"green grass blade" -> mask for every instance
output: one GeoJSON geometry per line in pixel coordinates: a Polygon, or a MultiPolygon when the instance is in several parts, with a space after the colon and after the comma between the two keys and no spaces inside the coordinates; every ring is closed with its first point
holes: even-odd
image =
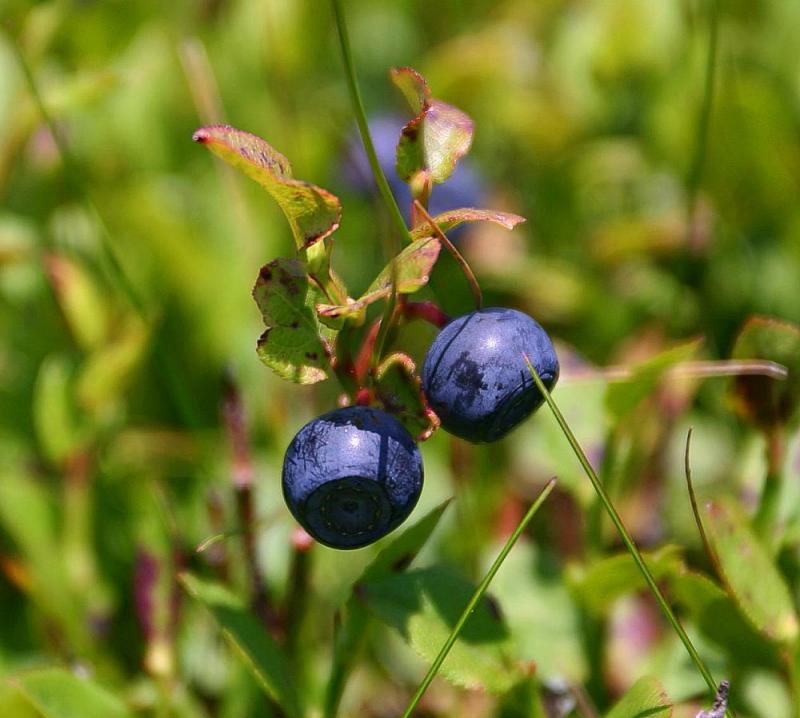
{"type": "Polygon", "coordinates": [[[599,498],[632,558],[654,596],[663,614],[684,645],[691,659],[704,679],[712,693],[716,694],[717,684],[661,591],[632,538],[623,523],[610,498],[563,415],[538,375],[534,367],[526,355],[529,371],[586,474],[590,480],[599,498]]]}
{"type": "Polygon", "coordinates": [[[452,630],[426,675],[423,679],[408,706],[403,714],[402,718],[409,718],[440,668],[459,635],[469,617],[487,590],[491,582],[525,528],[554,488],[556,480],[551,479],[534,502],[511,535],[493,563],[486,575],[478,586],[452,630]]]}

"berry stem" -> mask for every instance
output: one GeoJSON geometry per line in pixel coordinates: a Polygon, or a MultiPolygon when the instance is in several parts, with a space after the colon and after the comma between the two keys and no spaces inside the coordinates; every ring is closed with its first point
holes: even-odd
{"type": "Polygon", "coordinates": [[[657,602],[666,619],[681,640],[689,655],[714,696],[717,690],[717,684],[685,630],[680,623],[660,589],[607,493],[605,489],[563,415],[548,391],[528,357],[523,355],[536,385],[544,398],[610,518],[632,558],[657,602]]]}
{"type": "Polygon", "coordinates": [[[466,260],[456,247],[450,241],[438,225],[419,201],[415,199],[414,206],[419,214],[430,226],[439,240],[448,250],[460,266],[469,284],[475,300],[476,309],[480,310],[483,304],[482,293],[477,280],[471,268],[466,260]]]}
{"type": "Polygon", "coordinates": [[[491,582],[513,547],[533,517],[552,491],[556,483],[556,479],[552,478],[546,485],[517,526],[498,555],[489,570],[476,589],[427,673],[420,684],[411,701],[402,715],[402,718],[409,718],[440,668],[468,619],[486,592],[491,582]]]}

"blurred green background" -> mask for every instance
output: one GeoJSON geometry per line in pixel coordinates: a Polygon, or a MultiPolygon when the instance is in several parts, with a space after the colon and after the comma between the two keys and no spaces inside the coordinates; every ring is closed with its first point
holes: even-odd
{"type": "MultiPolygon", "coordinates": [[[[292,236],[279,210],[255,183],[236,175],[190,141],[194,129],[221,121],[260,135],[291,159],[296,176],[338,193],[345,209],[333,261],[356,297],[383,265],[381,235],[389,226],[384,208],[343,181],[342,154],[355,127],[329,7],[319,0],[78,1],[27,2],[0,0],[0,616],[0,675],[52,664],[86,672],[140,715],[270,715],[270,709],[203,611],[182,595],[173,574],[187,568],[248,592],[233,481],[242,461],[253,461],[258,558],[272,606],[281,606],[300,570],[309,611],[297,624],[297,672],[311,697],[320,696],[326,679],[333,612],[373,553],[314,548],[304,564],[290,543],[294,525],[279,493],[283,449],[302,423],[335,405],[338,387],[287,385],[258,362],[254,346],[262,323],[250,293],[261,263],[292,253],[292,236]],[[222,411],[226,395],[251,441],[244,459],[222,411]],[[197,545],[226,530],[234,533],[198,554],[197,545]],[[43,120],[40,101],[58,131],[60,146],[43,120]]],[[[689,0],[443,0],[439,2],[346,0],[351,40],[368,113],[406,112],[387,75],[390,66],[411,65],[425,76],[436,96],[470,113],[477,127],[470,159],[487,187],[488,205],[529,219],[514,231],[476,229],[463,242],[490,304],[514,305],[536,317],[559,343],[565,379],[557,394],[581,441],[603,470],[635,534],[647,546],[680,543],[687,559],[706,566],[685,496],[682,468],[685,427],[695,425],[695,480],[709,491],[723,487],[751,502],[765,474],[762,437],[734,415],[725,379],[677,385],[648,397],[634,418],[609,408],[607,383],[569,377],[605,365],[630,364],[701,337],[685,356],[726,359],[745,320],[754,313],[800,321],[800,4],[791,0],[721,1],[711,111],[704,112],[711,3],[689,0]]],[[[539,679],[580,683],[601,711],[645,669],[661,677],[677,701],[697,696],[703,686],[656,618],[642,656],[582,614],[578,575],[615,544],[569,451],[545,412],[496,447],[468,447],[440,433],[423,446],[427,481],[419,513],[454,493],[459,497],[427,555],[477,579],[520,509],[551,474],[562,478],[557,499],[538,521],[539,554],[528,543],[497,590],[526,659],[537,661],[539,679]]],[[[344,703],[351,715],[397,715],[421,670],[419,660],[384,629],[373,641],[344,703]]],[[[740,709],[753,715],[788,716],[791,699],[777,668],[739,672],[740,709]]],[[[425,715],[501,715],[498,703],[436,682],[425,715]]],[[[454,315],[472,308],[468,287],[445,257],[430,291],[454,315]]],[[[5,683],[0,695],[3,716],[39,715],[5,683]]],[[[406,339],[419,360],[434,332],[416,325],[406,339]]],[[[789,439],[786,470],[797,479],[797,441],[789,439]]],[[[716,647],[714,664],[732,672],[735,659],[716,647]]]]}

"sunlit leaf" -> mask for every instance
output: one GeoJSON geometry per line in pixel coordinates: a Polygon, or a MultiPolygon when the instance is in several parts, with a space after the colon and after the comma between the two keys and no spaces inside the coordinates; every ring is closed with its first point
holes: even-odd
{"type": "Polygon", "coordinates": [[[798,621],[789,590],[775,564],[750,527],[748,519],[734,501],[723,499],[706,501],[702,509],[704,524],[718,561],[722,578],[728,590],[744,614],[758,631],[773,641],[786,644],[794,641],[798,634],[798,621]]]}
{"type": "Polygon", "coordinates": [[[662,352],[634,367],[632,377],[628,380],[610,385],[606,395],[606,408],[616,419],[622,419],[628,415],[646,398],[656,389],[665,372],[677,364],[693,357],[703,341],[699,339],[662,352]]]}
{"type": "MultiPolygon", "coordinates": [[[[444,234],[464,223],[488,221],[510,230],[519,224],[526,221],[524,217],[511,213],[471,208],[463,208],[445,211],[432,218],[444,234]]],[[[412,240],[420,239],[433,234],[430,225],[422,222],[411,231],[412,240]]]]}
{"type": "Polygon", "coordinates": [[[89,436],[89,430],[76,405],[75,398],[75,385],[72,366],[64,356],[52,355],[45,360],[40,367],[35,387],[33,401],[33,418],[39,443],[48,459],[56,463],[62,462],[72,454],[86,444],[89,436]]]}
{"type": "Polygon", "coordinates": [[[403,128],[397,150],[397,171],[402,180],[409,181],[419,172],[427,172],[434,183],[444,182],[452,173],[459,159],[469,151],[472,142],[473,122],[464,112],[448,104],[432,98],[425,81],[413,68],[392,68],[391,74],[392,80],[401,90],[408,100],[416,116],[403,128]]]}
{"type": "Polygon", "coordinates": [[[58,255],[52,254],[46,257],[47,272],[62,312],[77,343],[85,350],[95,349],[106,340],[109,327],[108,303],[87,270],[74,261],[58,255]]]}
{"type": "Polygon", "coordinates": [[[520,659],[535,662],[537,676],[540,680],[565,679],[581,684],[587,677],[589,668],[581,635],[581,613],[554,559],[528,541],[521,540],[505,560],[503,569],[493,581],[493,593],[500,601],[520,659]]]}
{"type": "Polygon", "coordinates": [[[302,714],[299,698],[288,662],[281,648],[271,637],[264,626],[248,611],[244,608],[239,600],[225,588],[217,584],[205,582],[189,574],[181,574],[180,579],[187,591],[211,613],[226,639],[235,651],[243,660],[258,682],[270,697],[278,703],[289,718],[299,718],[302,714]]]}
{"type": "Polygon", "coordinates": [[[395,416],[414,437],[429,434],[433,429],[433,421],[421,388],[421,382],[416,373],[415,363],[407,354],[393,353],[384,359],[375,372],[375,387],[377,395],[385,410],[395,416]]]}
{"type": "MultiPolygon", "coordinates": [[[[588,609],[595,614],[603,614],[620,597],[646,588],[646,584],[639,570],[629,554],[623,553],[593,562],[577,584],[579,595],[588,609]]],[[[683,568],[679,546],[666,546],[652,553],[643,553],[644,560],[656,580],[660,580],[680,572],[683,568]]]]}
{"type": "MultiPolygon", "coordinates": [[[[406,246],[395,259],[396,283],[397,291],[402,294],[414,293],[428,282],[441,248],[440,241],[430,236],[417,240],[406,246]]],[[[376,278],[361,298],[344,305],[319,304],[318,309],[321,316],[336,317],[356,316],[370,304],[388,296],[391,292],[392,272],[391,265],[387,265],[376,278]]]]}
{"type": "Polygon", "coordinates": [[[253,293],[267,329],[258,340],[258,353],[261,360],[283,378],[302,384],[316,383],[325,379],[328,362],[326,349],[323,343],[325,334],[316,313],[316,305],[321,295],[317,288],[310,282],[304,266],[298,259],[276,259],[261,268],[253,293]]]}
{"type": "Polygon", "coordinates": [[[800,414],[800,325],[767,317],[752,317],[745,324],[737,338],[732,355],[734,359],[762,359],[776,362],[787,367],[788,375],[784,381],[764,376],[739,376],[734,380],[733,393],[735,407],[743,417],[764,429],[788,423],[795,424],[800,414]]]}
{"type": "MultiPolygon", "coordinates": [[[[415,652],[428,662],[433,662],[475,589],[473,584],[446,568],[439,566],[375,578],[363,583],[360,595],[370,610],[382,620],[399,631],[415,652]]],[[[510,635],[495,603],[484,598],[467,621],[458,639],[442,665],[441,674],[455,684],[469,688],[481,688],[501,693],[507,690],[522,677],[519,666],[512,661],[510,635]]]]}
{"type": "Polygon", "coordinates": [[[7,679],[35,709],[44,718],[126,718],[133,715],[120,699],[90,680],[78,677],[68,671],[56,668],[31,671],[7,679]]]}
{"type": "Polygon", "coordinates": [[[657,679],[650,677],[644,677],[635,683],[612,709],[607,713],[605,718],[669,718],[673,712],[673,705],[664,687],[657,679]]]}
{"type": "Polygon", "coordinates": [[[337,197],[327,191],[309,183],[293,179],[289,161],[262,139],[252,134],[224,125],[214,125],[197,130],[192,137],[194,141],[203,144],[228,163],[262,185],[281,207],[292,229],[298,249],[305,248],[328,236],[338,228],[341,216],[341,206],[337,197]]]}

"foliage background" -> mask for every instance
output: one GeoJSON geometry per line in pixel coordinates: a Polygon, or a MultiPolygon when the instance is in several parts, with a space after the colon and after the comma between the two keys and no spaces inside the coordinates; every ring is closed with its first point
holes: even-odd
{"type": "MultiPolygon", "coordinates": [[[[317,546],[301,562],[278,486],[283,449],[301,424],[336,404],[336,386],[296,387],[280,381],[256,360],[260,318],[249,294],[260,265],[293,246],[283,217],[257,186],[229,172],[189,141],[196,127],[221,120],[261,135],[291,159],[297,175],[339,194],[345,209],[334,264],[353,289],[365,288],[383,263],[380,236],[389,226],[381,205],[346,185],[341,156],[354,127],[328,6],[316,0],[173,2],[4,1],[0,5],[0,496],[0,699],[9,715],[40,715],[20,697],[18,677],[35,667],[60,665],[92,678],[138,715],[270,715],[270,709],[209,618],[173,582],[179,568],[219,579],[246,597],[248,588],[238,533],[198,554],[194,549],[208,537],[238,526],[232,479],[237,467],[221,410],[231,376],[239,390],[252,449],[259,560],[275,612],[303,595],[305,612],[288,624],[294,673],[314,705],[327,681],[333,615],[374,550],[341,553],[317,546]],[[21,54],[69,152],[67,161],[43,120],[19,59],[21,54]]],[[[764,437],[735,412],[727,379],[668,383],[620,400],[602,376],[569,379],[600,365],[632,364],[701,337],[678,354],[713,359],[730,357],[738,330],[753,313],[800,321],[800,56],[796,50],[800,5],[784,0],[721,2],[713,105],[704,134],[703,97],[712,2],[624,0],[385,2],[350,0],[346,4],[365,103],[371,113],[404,110],[386,75],[390,66],[411,65],[425,74],[436,96],[469,112],[477,126],[471,160],[486,182],[489,206],[523,214],[529,221],[510,234],[480,229],[464,241],[489,303],[518,306],[537,318],[559,342],[565,378],[556,396],[642,546],[671,552],[674,576],[691,568],[713,575],[691,515],[682,472],[686,427],[694,425],[693,469],[700,493],[735,497],[743,514],[753,511],[767,469],[764,437]]],[[[520,660],[537,662],[536,685],[551,701],[571,686],[602,712],[641,675],[656,675],[677,703],[703,697],[703,684],[633,578],[619,592],[589,581],[618,546],[552,419],[543,411],[503,443],[473,448],[440,433],[423,446],[427,485],[416,517],[453,493],[457,498],[419,564],[445,563],[475,581],[543,482],[557,473],[561,486],[502,570],[494,587],[520,660]]],[[[741,715],[795,716],[795,650],[753,635],[740,603],[725,599],[736,620],[709,628],[685,603],[681,610],[717,675],[731,677],[741,715]]],[[[375,626],[342,707],[348,715],[398,714],[425,666],[388,628],[375,626]]],[[[795,605],[798,585],[797,483],[800,442],[788,432],[780,539],[771,549],[795,605]]],[[[516,715],[511,701],[436,681],[424,706],[428,715],[516,715]]],[[[445,258],[431,288],[449,313],[471,309],[469,290],[445,258]]],[[[419,359],[434,332],[417,326],[406,339],[419,359]]]]}

